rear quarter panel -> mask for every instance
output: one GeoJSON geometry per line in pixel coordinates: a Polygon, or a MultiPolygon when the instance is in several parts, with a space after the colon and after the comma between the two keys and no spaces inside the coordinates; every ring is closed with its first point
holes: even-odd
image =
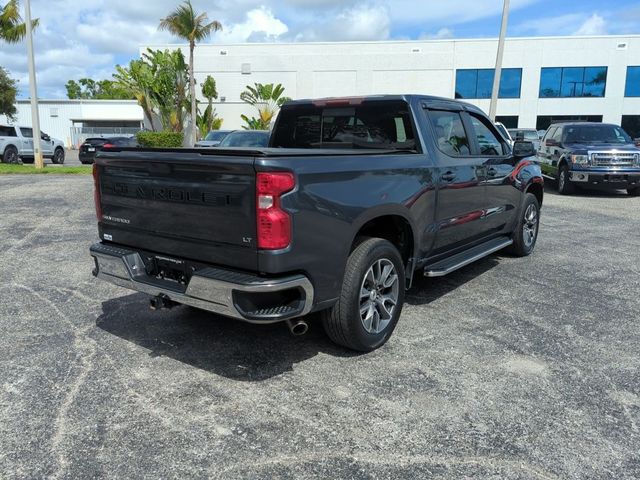
{"type": "Polygon", "coordinates": [[[296,179],[296,189],[282,197],[282,206],[292,214],[292,243],[288,249],[275,252],[260,252],[258,258],[259,271],[266,273],[277,273],[287,271],[300,271],[309,275],[314,283],[318,302],[334,299],[339,295],[346,263],[352,243],[359,229],[371,219],[385,215],[398,215],[404,217],[411,225],[414,237],[414,245],[419,245],[419,239],[433,222],[433,209],[435,201],[433,170],[426,155],[422,154],[388,155],[257,158],[255,166],[257,171],[289,170],[294,172],[296,179]]]}

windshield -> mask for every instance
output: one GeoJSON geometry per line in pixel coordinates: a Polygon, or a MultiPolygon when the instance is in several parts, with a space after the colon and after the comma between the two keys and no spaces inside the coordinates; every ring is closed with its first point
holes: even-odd
{"type": "Polygon", "coordinates": [[[522,139],[530,141],[533,140],[539,140],[539,136],[537,130],[518,130],[512,129],[514,130],[509,130],[512,138],[517,139],[522,139]]]}
{"type": "Polygon", "coordinates": [[[206,136],[204,140],[209,141],[221,141],[228,133],[229,132],[221,131],[210,131],[206,136]]]}
{"type": "Polygon", "coordinates": [[[284,108],[280,113],[272,143],[272,147],[297,148],[345,148],[349,149],[368,148],[412,150],[416,148],[415,137],[408,104],[403,101],[382,101],[366,102],[359,105],[340,106],[294,105],[284,108]]]}
{"type": "Polygon", "coordinates": [[[612,125],[581,125],[579,126],[573,126],[565,127],[564,136],[564,143],[600,143],[623,144],[632,143],[631,139],[622,128],[612,125]]]}
{"type": "Polygon", "coordinates": [[[269,133],[262,131],[240,131],[238,132],[233,132],[227,135],[219,144],[220,147],[266,147],[269,139],[269,133]]]}

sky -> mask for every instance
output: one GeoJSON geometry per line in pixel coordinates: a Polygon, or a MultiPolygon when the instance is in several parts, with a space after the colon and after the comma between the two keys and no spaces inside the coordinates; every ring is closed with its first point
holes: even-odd
{"type": "MultiPolygon", "coordinates": [[[[223,30],[210,37],[205,43],[282,42],[459,38],[498,37],[503,0],[195,0],[191,0],[197,12],[205,12],[223,25],[223,30]]],[[[124,65],[137,56],[140,45],[180,42],[169,34],[158,30],[159,19],[165,16],[178,4],[180,0],[31,0],[32,17],[41,19],[34,38],[39,98],[66,98],[66,80],[87,77],[97,80],[110,78],[116,64],[124,65]]],[[[640,34],[640,0],[512,0],[507,36],[640,34]]],[[[19,81],[20,99],[28,96],[26,43],[11,45],[0,43],[0,66],[9,70],[11,76],[19,81]]],[[[0,0],[1,7],[7,0],[0,0]]]]}

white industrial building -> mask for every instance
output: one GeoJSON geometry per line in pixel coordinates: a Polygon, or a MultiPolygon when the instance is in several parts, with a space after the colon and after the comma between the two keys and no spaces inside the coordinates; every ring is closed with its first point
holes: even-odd
{"type": "MultiPolygon", "coordinates": [[[[38,103],[41,130],[53,137],[62,140],[68,148],[76,148],[86,137],[95,136],[132,135],[143,127],[143,113],[142,109],[135,100],[96,100],[40,99],[38,103]]],[[[16,125],[28,126],[32,125],[30,100],[18,100],[17,105],[16,125]]],[[[4,117],[0,116],[0,123],[9,122],[4,117]]]]}
{"type": "MultiPolygon", "coordinates": [[[[217,44],[199,44],[195,51],[195,70],[199,100],[205,102],[199,86],[209,74],[216,79],[219,98],[215,103],[218,115],[224,119],[222,129],[236,129],[242,126],[241,114],[257,116],[253,108],[241,102],[240,95],[247,85],[257,83],[281,83],[285,88],[285,95],[295,99],[334,96],[413,93],[463,98],[488,112],[497,45],[497,39],[452,40],[439,40],[360,42],[217,44]]],[[[633,137],[640,137],[640,35],[617,36],[506,38],[500,94],[497,109],[497,118],[508,126],[546,128],[550,122],[571,119],[620,123],[633,137]]],[[[89,135],[108,135],[131,134],[143,127],[143,112],[134,100],[39,100],[41,129],[73,148],[89,135]]],[[[31,125],[31,118],[28,100],[19,100],[17,124],[31,125]]],[[[151,45],[139,47],[142,54],[147,49],[182,49],[187,57],[189,47],[185,45],[151,45]]]]}
{"type": "MultiPolygon", "coordinates": [[[[253,110],[240,102],[240,94],[249,83],[283,83],[287,97],[302,98],[400,93],[415,93],[454,97],[459,85],[463,98],[487,111],[489,107],[486,86],[492,75],[496,57],[497,39],[450,40],[307,43],[266,43],[229,45],[199,44],[195,51],[195,75],[199,85],[208,74],[215,77],[220,98],[216,104],[217,113],[224,119],[223,128],[239,128],[242,124],[240,113],[251,114],[253,110]],[[470,85],[477,79],[476,90],[470,85]]],[[[640,35],[617,36],[507,38],[505,46],[502,81],[507,84],[497,105],[497,114],[504,123],[510,126],[546,128],[551,121],[566,119],[580,119],[620,123],[640,137],[640,35]]],[[[139,50],[181,48],[188,55],[188,45],[147,45],[139,50]]]]}

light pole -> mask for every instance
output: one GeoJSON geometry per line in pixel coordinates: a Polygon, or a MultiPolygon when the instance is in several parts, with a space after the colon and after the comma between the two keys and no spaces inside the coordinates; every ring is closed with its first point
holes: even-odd
{"type": "Polygon", "coordinates": [[[509,0],[504,0],[502,19],[496,61],[493,84],[489,115],[492,121],[495,122],[496,113],[500,82],[504,46],[504,42],[506,34],[509,10],[509,0]]]}
{"type": "Polygon", "coordinates": [[[30,0],[25,0],[25,11],[26,29],[27,49],[29,76],[30,99],[32,118],[32,126],[34,157],[35,169],[42,169],[44,166],[41,145],[37,92],[34,55],[32,32],[32,26],[30,6],[30,0]]]}

